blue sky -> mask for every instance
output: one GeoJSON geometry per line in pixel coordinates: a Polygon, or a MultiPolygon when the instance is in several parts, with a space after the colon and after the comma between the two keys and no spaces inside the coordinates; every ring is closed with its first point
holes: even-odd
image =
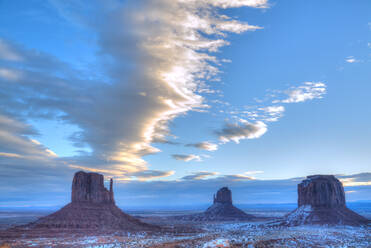
{"type": "MultiPolygon", "coordinates": [[[[194,185],[200,185],[200,192],[210,193],[209,186],[237,185],[236,190],[246,185],[258,190],[262,182],[281,184],[295,178],[313,174],[366,175],[370,170],[371,113],[369,100],[370,92],[371,35],[370,2],[366,0],[348,1],[274,1],[256,0],[149,1],[94,1],[88,6],[82,1],[33,1],[0,1],[0,175],[2,179],[0,192],[14,192],[15,197],[1,199],[11,205],[34,203],[25,193],[31,186],[19,184],[30,177],[38,177],[37,183],[31,180],[29,185],[54,187],[62,195],[67,194],[72,174],[78,170],[96,171],[115,178],[120,192],[128,186],[133,194],[159,183],[168,183],[168,187],[181,186],[183,194],[194,190],[188,185],[190,176],[194,185]]],[[[370,177],[354,176],[353,180],[344,182],[347,187],[361,187],[352,191],[352,200],[371,200],[365,189],[371,185],[370,177]]],[[[295,202],[296,181],[290,184],[290,198],[271,197],[274,202],[295,202]]],[[[45,190],[36,193],[42,200],[52,192],[45,190]]],[[[165,196],[163,186],[152,203],[165,196]]],[[[136,205],[144,203],[144,197],[137,200],[136,205]]],[[[254,203],[259,203],[259,197],[254,197],[254,203]]]]}

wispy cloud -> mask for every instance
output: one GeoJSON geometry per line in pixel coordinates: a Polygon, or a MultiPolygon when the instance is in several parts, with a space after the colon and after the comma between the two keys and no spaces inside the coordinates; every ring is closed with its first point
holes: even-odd
{"type": "Polygon", "coordinates": [[[261,108],[258,109],[263,111],[268,115],[262,119],[266,120],[265,121],[269,122],[273,122],[277,121],[282,117],[284,112],[285,112],[285,107],[280,105],[275,105],[273,106],[269,106],[261,108]]]}
{"type": "Polygon", "coordinates": [[[194,143],[188,144],[185,145],[189,147],[194,147],[200,149],[210,151],[216,151],[218,148],[218,144],[213,143],[209,142],[205,141],[207,142],[194,143]]]}
{"type": "Polygon", "coordinates": [[[337,175],[337,176],[343,184],[345,186],[364,186],[371,185],[371,173],[359,173],[361,174],[347,175],[337,175]]]}
{"type": "Polygon", "coordinates": [[[173,154],[172,157],[177,160],[188,162],[193,160],[197,161],[201,161],[201,157],[197,155],[191,154],[186,155],[182,154],[173,154]]]}
{"type": "Polygon", "coordinates": [[[168,171],[151,170],[147,170],[143,171],[137,172],[130,174],[127,176],[134,177],[139,180],[144,181],[161,178],[170,176],[174,174],[176,172],[174,171],[168,171]]]}
{"type": "Polygon", "coordinates": [[[358,60],[354,57],[354,56],[350,56],[348,57],[344,60],[348,63],[356,63],[360,61],[358,60]]]}
{"type": "Polygon", "coordinates": [[[310,100],[323,98],[323,97],[326,93],[326,86],[327,85],[322,82],[306,82],[302,85],[297,87],[293,87],[288,90],[285,92],[288,96],[288,98],[281,100],[274,100],[273,103],[279,103],[277,102],[286,103],[295,103],[304,102],[310,100]]]}
{"type": "Polygon", "coordinates": [[[326,93],[326,84],[322,82],[305,82],[300,85],[291,87],[286,90],[274,90],[273,93],[265,97],[265,100],[258,100],[258,106],[246,106],[245,109],[239,110],[234,109],[225,113],[231,115],[235,122],[227,122],[224,127],[216,131],[215,132],[221,142],[225,143],[231,141],[238,143],[244,139],[254,139],[259,138],[267,132],[268,128],[267,123],[271,122],[275,122],[282,118],[286,109],[285,104],[288,104],[304,102],[316,99],[321,99],[326,93]],[[264,103],[269,100],[269,105],[264,103]]]}
{"type": "Polygon", "coordinates": [[[185,176],[180,179],[185,180],[202,180],[206,178],[214,176],[218,174],[217,172],[196,172],[189,175],[185,176]]]}

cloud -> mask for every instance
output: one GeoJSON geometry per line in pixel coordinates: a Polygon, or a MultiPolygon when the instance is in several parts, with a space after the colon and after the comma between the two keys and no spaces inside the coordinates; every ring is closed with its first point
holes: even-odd
{"type": "Polygon", "coordinates": [[[231,116],[235,123],[226,123],[222,129],[215,132],[221,141],[225,143],[230,141],[234,141],[238,144],[241,139],[252,139],[259,138],[268,131],[268,127],[266,123],[275,122],[282,118],[286,109],[285,104],[297,103],[322,98],[326,93],[326,84],[322,82],[306,82],[301,85],[293,87],[283,91],[279,90],[274,90],[262,100],[258,100],[258,106],[246,106],[241,110],[239,110],[234,107],[229,111],[220,110],[223,114],[225,112],[231,116]],[[269,101],[270,104],[275,104],[273,105],[268,105],[263,102],[269,101]]]}
{"type": "MultiPolygon", "coordinates": [[[[250,171],[242,174],[226,175],[222,175],[218,177],[214,177],[215,180],[235,181],[251,180],[255,180],[256,179],[250,175],[252,175],[256,174],[263,173],[263,171],[250,171]]],[[[190,175],[185,176],[180,179],[185,180],[203,180],[207,178],[209,178],[210,179],[207,180],[212,180],[210,178],[219,174],[218,172],[209,172],[204,171],[200,172],[195,172],[190,175]]]]}
{"type": "Polygon", "coordinates": [[[1,151],[0,156],[14,159],[19,158],[37,160],[48,160],[51,158],[56,157],[56,154],[49,149],[45,147],[36,140],[27,137],[27,135],[37,135],[37,132],[30,126],[8,116],[0,114],[0,149],[1,151]]]}
{"type": "Polygon", "coordinates": [[[185,176],[180,179],[185,180],[202,180],[206,178],[214,176],[218,174],[217,172],[196,172],[189,175],[185,176]]]}
{"type": "MultiPolygon", "coordinates": [[[[245,6],[257,8],[266,8],[268,4],[268,1],[266,0],[202,0],[198,2],[204,2],[212,5],[216,7],[228,8],[233,7],[240,7],[245,6]]],[[[192,1],[196,1],[198,0],[194,0],[192,1]]]]}
{"type": "Polygon", "coordinates": [[[168,171],[150,170],[146,170],[144,171],[137,172],[135,173],[129,174],[130,177],[134,177],[142,181],[150,180],[159,178],[166,177],[173,175],[176,172],[174,171],[168,171]]]}
{"type": "Polygon", "coordinates": [[[201,160],[200,156],[192,154],[187,155],[179,154],[173,154],[172,157],[177,160],[188,162],[193,160],[197,161],[201,161],[201,160]]]}
{"type": "Polygon", "coordinates": [[[355,60],[354,56],[350,56],[348,57],[344,60],[348,63],[356,63],[360,61],[356,59],[355,60]]]}
{"type": "Polygon", "coordinates": [[[17,71],[13,70],[6,69],[4,68],[0,68],[0,77],[7,80],[11,81],[15,81],[21,77],[21,76],[17,71]]]}
{"type": "Polygon", "coordinates": [[[23,59],[15,50],[14,52],[14,48],[10,46],[4,40],[0,39],[0,58],[1,60],[16,61],[22,61],[23,59]]]}
{"type": "Polygon", "coordinates": [[[371,173],[358,173],[360,174],[348,175],[337,175],[337,178],[342,182],[344,186],[366,186],[371,185],[371,173]]]}
{"type": "Polygon", "coordinates": [[[215,132],[219,138],[223,143],[227,143],[228,142],[233,141],[238,144],[240,140],[247,139],[253,139],[261,137],[267,130],[267,125],[260,121],[258,121],[255,123],[250,123],[245,121],[245,122],[237,124],[238,123],[226,123],[224,127],[220,130],[218,130],[215,132]]]}
{"type": "Polygon", "coordinates": [[[261,110],[265,112],[268,116],[264,116],[264,118],[263,119],[268,122],[273,122],[277,121],[282,117],[285,110],[285,107],[283,106],[266,106],[268,107],[260,108],[258,109],[261,110]]]}
{"type": "Polygon", "coordinates": [[[323,98],[323,95],[326,94],[326,86],[324,83],[320,82],[305,82],[302,86],[294,87],[293,87],[286,91],[288,98],[287,98],[283,100],[276,100],[272,102],[275,103],[280,102],[283,103],[295,103],[304,102],[310,100],[323,98]]]}
{"type": "MultiPolygon", "coordinates": [[[[97,65],[98,71],[79,70],[51,55],[5,40],[0,40],[0,83],[0,107],[9,114],[23,120],[42,118],[59,121],[77,127],[80,131],[73,134],[71,139],[78,148],[85,145],[91,152],[79,156],[59,159],[71,167],[110,172],[116,176],[120,175],[124,178],[131,173],[147,170],[148,166],[143,156],[160,152],[152,143],[161,142],[172,143],[167,139],[171,134],[168,124],[178,116],[207,107],[204,97],[198,93],[205,89],[211,89],[207,82],[217,78],[220,63],[213,53],[218,52],[220,48],[229,44],[226,36],[230,33],[238,33],[260,29],[260,27],[236,20],[218,12],[220,8],[250,7],[261,8],[266,7],[268,1],[260,0],[209,1],[186,1],[180,0],[138,1],[92,1],[87,14],[83,14],[86,6],[82,1],[67,2],[61,1],[52,1],[58,12],[68,22],[95,34],[97,50],[96,61],[103,61],[97,65]]],[[[201,160],[198,156],[194,155],[184,159],[201,160]]],[[[45,151],[45,156],[49,157],[53,153],[45,151]]]]}
{"type": "Polygon", "coordinates": [[[240,181],[251,180],[255,180],[255,178],[247,175],[241,174],[237,174],[233,175],[228,175],[222,176],[219,178],[227,181],[240,181]]]}
{"type": "Polygon", "coordinates": [[[216,151],[218,149],[218,145],[210,142],[199,142],[201,143],[196,143],[186,144],[186,146],[190,147],[194,147],[200,149],[210,151],[216,151]]]}

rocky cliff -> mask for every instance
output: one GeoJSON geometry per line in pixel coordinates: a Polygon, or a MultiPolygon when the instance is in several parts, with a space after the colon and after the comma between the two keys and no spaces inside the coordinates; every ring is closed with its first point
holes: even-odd
{"type": "Polygon", "coordinates": [[[327,224],[356,225],[360,225],[368,223],[368,220],[347,208],[346,205],[344,189],[342,183],[332,175],[312,175],[314,176],[309,176],[298,185],[298,208],[286,216],[283,224],[292,226],[292,225],[315,224],[327,224]]]}
{"type": "Polygon", "coordinates": [[[230,190],[226,187],[223,187],[217,191],[216,195],[216,197],[214,193],[213,202],[213,203],[232,204],[232,194],[230,190]]]}
{"type": "Polygon", "coordinates": [[[324,207],[328,208],[337,207],[345,207],[345,195],[343,187],[340,181],[331,175],[316,175],[314,176],[308,176],[302,183],[298,184],[298,206],[309,205],[313,207],[324,207]]]}
{"type": "Polygon", "coordinates": [[[113,179],[110,180],[110,192],[104,186],[104,179],[103,175],[96,173],[86,173],[81,171],[76,173],[73,179],[72,186],[71,203],[101,203],[114,204],[113,193],[113,179]]]}

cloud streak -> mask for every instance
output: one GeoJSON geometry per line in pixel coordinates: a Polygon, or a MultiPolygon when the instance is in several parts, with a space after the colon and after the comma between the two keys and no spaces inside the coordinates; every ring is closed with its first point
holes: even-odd
{"type": "Polygon", "coordinates": [[[201,162],[201,157],[197,155],[191,154],[187,155],[181,154],[173,154],[172,157],[176,160],[182,161],[189,162],[194,160],[199,162],[200,160],[201,162]]]}
{"type": "Polygon", "coordinates": [[[219,173],[213,172],[196,172],[189,175],[185,176],[180,179],[185,180],[202,180],[207,178],[210,177],[217,175],[219,173]]]}
{"type": "Polygon", "coordinates": [[[188,144],[185,145],[188,147],[193,147],[203,150],[211,151],[215,151],[218,150],[218,145],[210,142],[205,141],[207,142],[194,143],[188,144]]]}

